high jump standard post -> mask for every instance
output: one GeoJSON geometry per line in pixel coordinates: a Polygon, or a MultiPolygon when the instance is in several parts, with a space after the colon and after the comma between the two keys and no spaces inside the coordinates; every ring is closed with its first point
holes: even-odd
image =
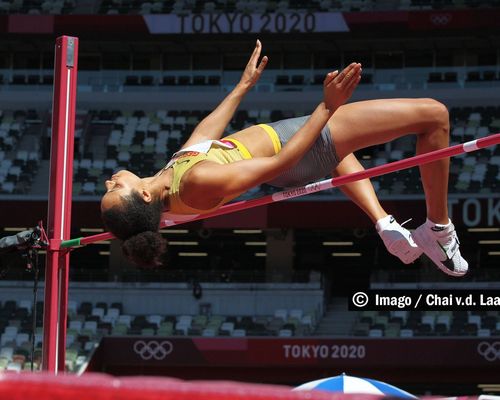
{"type": "Polygon", "coordinates": [[[74,143],[74,134],[77,78],[78,38],[66,36],[62,36],[56,39],[55,50],[51,148],[49,195],[47,225],[47,233],[49,241],[49,245],[47,249],[44,306],[43,346],[42,355],[42,369],[55,373],[65,370],[65,357],[68,291],[69,269],[69,252],[60,248],[61,242],[70,238],[74,143]]]}

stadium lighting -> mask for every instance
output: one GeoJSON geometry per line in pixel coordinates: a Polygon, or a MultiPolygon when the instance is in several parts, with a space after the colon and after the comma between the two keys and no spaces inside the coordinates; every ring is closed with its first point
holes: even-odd
{"type": "Polygon", "coordinates": [[[487,245],[496,244],[500,244],[500,240],[480,240],[478,243],[481,245],[487,245]]]}
{"type": "Polygon", "coordinates": [[[16,232],[28,230],[28,228],[26,227],[6,227],[5,226],[4,231],[9,232],[16,232]]]}
{"type": "Polygon", "coordinates": [[[482,389],[483,391],[490,392],[500,392],[500,384],[478,384],[478,388],[482,389]]]}
{"type": "Polygon", "coordinates": [[[262,233],[262,230],[258,230],[244,229],[236,229],[232,231],[234,232],[232,233],[239,234],[255,234],[262,233]]]}
{"type": "Polygon", "coordinates": [[[247,246],[266,246],[267,244],[267,242],[263,241],[246,241],[244,244],[247,246]]]}
{"type": "Polygon", "coordinates": [[[110,251],[99,251],[99,253],[98,254],[102,256],[108,256],[110,255],[110,251]]]}
{"type": "Polygon", "coordinates": [[[190,232],[186,229],[162,229],[158,231],[161,233],[174,234],[185,234],[190,232]]]}
{"type": "Polygon", "coordinates": [[[353,246],[354,243],[351,241],[326,241],[322,242],[323,246],[353,246]]]}
{"type": "Polygon", "coordinates": [[[81,233],[82,232],[91,233],[95,233],[104,232],[104,229],[102,228],[80,228],[81,233]]]}
{"type": "Polygon", "coordinates": [[[362,256],[362,253],[356,252],[333,252],[332,255],[334,257],[358,257],[362,256]]]}
{"type": "Polygon", "coordinates": [[[199,245],[199,242],[197,241],[169,241],[168,243],[169,245],[186,246],[194,246],[199,245]]]}
{"type": "Polygon", "coordinates": [[[178,255],[182,257],[204,257],[208,256],[208,253],[204,252],[179,252],[178,255]]]}
{"type": "Polygon", "coordinates": [[[488,227],[483,227],[481,228],[468,228],[468,231],[471,232],[500,232],[500,228],[488,227]]]}
{"type": "Polygon", "coordinates": [[[254,255],[257,257],[266,257],[267,255],[267,253],[263,252],[256,252],[254,255]]]}

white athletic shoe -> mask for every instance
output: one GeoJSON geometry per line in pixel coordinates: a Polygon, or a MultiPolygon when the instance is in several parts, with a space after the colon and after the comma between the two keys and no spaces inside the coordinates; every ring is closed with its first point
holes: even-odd
{"type": "Polygon", "coordinates": [[[388,215],[388,216],[377,221],[375,228],[382,239],[388,251],[392,254],[400,259],[403,263],[408,264],[412,263],[422,254],[422,250],[417,245],[414,241],[410,232],[399,224],[392,215],[388,215]]]}
{"type": "Polygon", "coordinates": [[[461,256],[459,248],[460,244],[454,226],[451,221],[446,225],[436,224],[428,220],[413,232],[413,237],[416,243],[433,262],[445,273],[451,276],[460,277],[465,275],[468,271],[468,262],[461,256]]]}

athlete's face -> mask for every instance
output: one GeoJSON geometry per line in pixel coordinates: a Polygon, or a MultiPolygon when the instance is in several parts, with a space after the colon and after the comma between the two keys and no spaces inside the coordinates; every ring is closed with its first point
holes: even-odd
{"type": "Polygon", "coordinates": [[[142,180],[138,176],[127,170],[121,170],[111,176],[110,180],[106,180],[104,184],[107,190],[101,201],[101,210],[104,211],[116,205],[120,205],[123,197],[129,194],[133,190],[140,190],[142,180]]]}

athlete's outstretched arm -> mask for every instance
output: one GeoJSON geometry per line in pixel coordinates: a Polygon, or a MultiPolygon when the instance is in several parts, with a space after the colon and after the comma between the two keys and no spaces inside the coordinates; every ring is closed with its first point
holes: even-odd
{"type": "Polygon", "coordinates": [[[245,69],[239,82],[229,95],[205,118],[199,123],[183,147],[185,147],[207,140],[215,140],[220,139],[244,96],[255,84],[259,79],[268,61],[267,55],[263,57],[258,65],[258,61],[260,57],[262,45],[258,39],[256,46],[245,69]]]}
{"type": "Polygon", "coordinates": [[[189,192],[207,198],[207,194],[214,199],[239,194],[255,186],[273,179],[294,166],[305,154],[311,147],[330,118],[337,109],[349,99],[360,80],[361,65],[353,63],[340,73],[336,71],[327,75],[324,82],[324,101],[320,103],[307,121],[283,148],[280,152],[271,157],[259,157],[222,165],[210,162],[204,163],[191,171],[189,181],[189,192]]]}

